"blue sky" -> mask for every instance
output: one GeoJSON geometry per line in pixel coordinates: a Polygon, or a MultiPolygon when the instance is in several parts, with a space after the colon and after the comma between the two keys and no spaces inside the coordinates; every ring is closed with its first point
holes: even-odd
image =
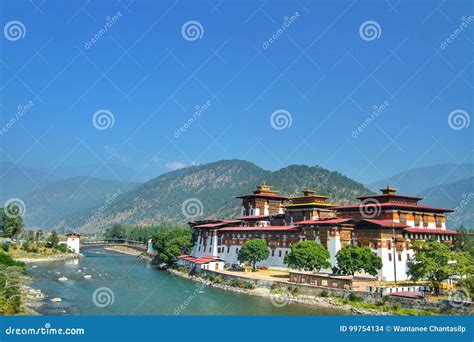
{"type": "Polygon", "coordinates": [[[464,127],[472,114],[473,74],[472,64],[474,12],[468,1],[272,1],[99,1],[3,1],[0,15],[4,33],[1,39],[1,124],[4,128],[16,115],[18,106],[33,105],[0,135],[2,159],[48,170],[107,162],[136,169],[136,180],[143,180],[181,166],[234,158],[249,160],[267,169],[277,169],[290,164],[320,165],[363,182],[375,181],[409,168],[447,162],[473,162],[473,123],[464,127]],[[92,120],[95,112],[113,116],[113,126],[102,130],[95,127],[92,120]],[[292,120],[290,125],[274,128],[270,119],[274,112],[292,120]],[[197,22],[198,37],[183,35],[182,29],[190,21],[197,22]],[[20,38],[5,29],[12,21],[21,22],[20,38]],[[178,135],[174,134],[191,118],[192,123],[178,135]],[[449,124],[448,117],[454,111],[456,122],[449,124]],[[100,33],[108,19],[111,23],[105,32],[100,33]],[[206,107],[196,116],[196,107],[206,107]],[[369,24],[367,33],[360,29],[369,24]],[[376,36],[369,35],[372,26],[376,36]]]}

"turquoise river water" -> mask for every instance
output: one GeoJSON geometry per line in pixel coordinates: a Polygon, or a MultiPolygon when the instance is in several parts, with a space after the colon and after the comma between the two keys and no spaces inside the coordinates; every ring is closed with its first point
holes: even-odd
{"type": "Polygon", "coordinates": [[[291,304],[280,307],[273,305],[269,298],[257,297],[209,287],[171,274],[157,268],[149,262],[140,260],[136,257],[108,251],[100,247],[94,247],[81,250],[85,257],[80,259],[42,263],[28,266],[28,273],[34,280],[32,287],[42,290],[48,297],[39,312],[46,315],[207,315],[342,315],[348,312],[338,310],[297,304],[291,304]],[[62,298],[61,302],[54,303],[50,299],[55,297],[62,298]],[[59,281],[60,277],[66,277],[67,280],[59,281]],[[83,275],[92,276],[88,279],[83,275]]]}

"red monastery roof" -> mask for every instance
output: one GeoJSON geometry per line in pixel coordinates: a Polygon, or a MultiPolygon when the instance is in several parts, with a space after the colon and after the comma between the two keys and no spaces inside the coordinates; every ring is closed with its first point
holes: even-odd
{"type": "Polygon", "coordinates": [[[219,232],[226,231],[285,231],[294,230],[298,228],[297,226],[268,226],[266,227],[227,227],[219,229],[219,232]]]}
{"type": "Polygon", "coordinates": [[[277,199],[288,200],[289,198],[289,197],[276,194],[273,194],[270,193],[266,194],[252,194],[240,196],[235,197],[240,199],[245,198],[257,197],[262,198],[272,198],[277,199]]]}
{"type": "Polygon", "coordinates": [[[223,221],[212,223],[207,223],[194,226],[197,228],[216,228],[230,224],[236,224],[241,222],[238,220],[223,220],[223,221]]]}
{"type": "Polygon", "coordinates": [[[454,235],[458,234],[456,231],[443,229],[432,229],[414,228],[407,228],[403,230],[408,233],[425,234],[445,235],[454,235]]]}
{"type": "Polygon", "coordinates": [[[271,217],[268,215],[255,215],[253,216],[245,216],[239,217],[239,220],[250,220],[263,219],[271,217]]]}

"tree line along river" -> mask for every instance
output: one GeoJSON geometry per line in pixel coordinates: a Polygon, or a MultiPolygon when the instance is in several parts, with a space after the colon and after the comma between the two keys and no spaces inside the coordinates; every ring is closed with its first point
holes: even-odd
{"type": "Polygon", "coordinates": [[[33,279],[32,287],[40,290],[47,295],[43,305],[36,311],[45,315],[216,315],[337,315],[348,314],[344,311],[298,304],[289,304],[282,307],[275,307],[269,298],[246,295],[205,286],[158,269],[151,263],[131,256],[109,251],[101,247],[89,247],[81,250],[85,258],[28,265],[28,273],[33,279]],[[61,298],[59,302],[52,302],[51,298],[61,298]]]}

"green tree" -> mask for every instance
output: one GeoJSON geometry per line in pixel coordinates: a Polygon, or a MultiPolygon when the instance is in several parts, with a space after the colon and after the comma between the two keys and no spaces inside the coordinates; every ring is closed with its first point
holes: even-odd
{"type": "Polygon", "coordinates": [[[318,271],[322,268],[327,268],[331,266],[328,260],[330,256],[328,251],[320,244],[313,241],[308,240],[299,242],[291,246],[291,252],[285,256],[284,261],[289,267],[301,270],[307,270],[311,271],[316,269],[318,271]]]}
{"type": "Polygon", "coordinates": [[[256,263],[260,261],[266,260],[269,256],[269,252],[266,241],[262,239],[253,239],[246,242],[241,248],[238,255],[238,261],[245,263],[249,263],[252,267],[253,271],[257,270],[256,269],[256,263]]]}
{"type": "Polygon", "coordinates": [[[51,247],[51,248],[55,249],[58,245],[59,243],[59,238],[57,232],[53,230],[50,236],[49,237],[48,241],[51,247]]]}
{"type": "Polygon", "coordinates": [[[378,272],[383,266],[382,259],[375,254],[369,247],[359,247],[351,245],[348,245],[340,249],[336,256],[337,264],[336,272],[346,275],[353,275],[357,272],[364,271],[372,276],[376,276],[378,272]]]}
{"type": "Polygon", "coordinates": [[[191,249],[192,245],[192,233],[190,229],[186,227],[178,227],[169,231],[161,231],[155,234],[152,239],[153,246],[157,252],[157,257],[158,261],[165,263],[169,265],[173,263],[176,259],[179,254],[189,253],[191,249]]]}
{"type": "Polygon", "coordinates": [[[127,230],[125,226],[121,224],[116,223],[110,228],[106,230],[105,237],[111,239],[126,239],[127,237],[127,230]]]}
{"type": "Polygon", "coordinates": [[[8,208],[0,208],[1,212],[0,219],[0,228],[3,233],[6,237],[12,238],[18,235],[22,230],[24,226],[23,221],[21,215],[17,214],[18,210],[16,209],[15,204],[11,204],[8,208]]]}
{"type": "Polygon", "coordinates": [[[429,281],[435,294],[439,294],[442,282],[452,276],[462,272],[461,267],[464,267],[463,263],[465,262],[461,256],[451,250],[446,244],[432,240],[426,241],[418,241],[413,243],[412,248],[415,254],[411,261],[408,262],[409,269],[408,273],[414,281],[423,280],[429,281]]]}
{"type": "Polygon", "coordinates": [[[457,231],[457,234],[453,243],[453,250],[463,252],[468,252],[473,258],[474,254],[474,238],[467,233],[469,233],[467,229],[462,225],[461,225],[457,231]]]}

